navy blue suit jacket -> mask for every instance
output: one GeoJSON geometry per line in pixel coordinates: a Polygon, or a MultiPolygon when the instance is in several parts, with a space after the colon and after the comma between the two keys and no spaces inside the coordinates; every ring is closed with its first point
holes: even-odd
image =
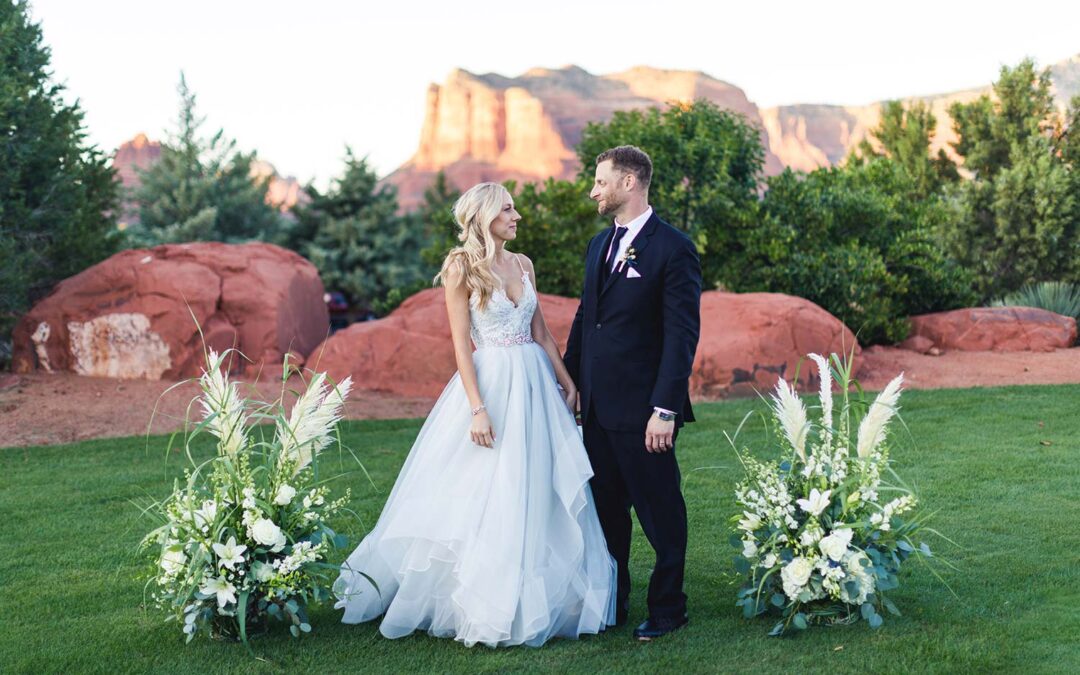
{"type": "Polygon", "coordinates": [[[580,393],[583,420],[592,412],[604,429],[642,433],[655,406],[677,412],[677,425],[694,420],[688,389],[700,328],[700,297],[702,285],[700,263],[695,246],[687,236],[659,218],[654,212],[631,244],[636,256],[633,267],[640,277],[628,277],[629,263],[611,274],[602,285],[602,267],[614,230],[611,226],[591,240],[586,251],[585,277],[581,301],[571,328],[564,362],[580,393]]]}

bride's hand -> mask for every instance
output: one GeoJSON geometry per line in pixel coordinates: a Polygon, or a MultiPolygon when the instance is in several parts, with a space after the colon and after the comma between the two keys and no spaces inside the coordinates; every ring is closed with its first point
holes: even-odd
{"type": "Polygon", "coordinates": [[[472,442],[483,447],[493,448],[495,440],[495,434],[486,411],[482,411],[473,417],[470,431],[470,435],[472,442]]]}
{"type": "Polygon", "coordinates": [[[575,414],[578,402],[578,390],[573,386],[563,391],[564,396],[564,400],[572,414],[575,414]]]}

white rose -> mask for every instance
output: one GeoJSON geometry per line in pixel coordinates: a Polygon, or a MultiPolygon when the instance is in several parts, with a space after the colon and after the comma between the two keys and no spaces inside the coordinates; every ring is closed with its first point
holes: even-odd
{"type": "Polygon", "coordinates": [[[289,504],[296,493],[295,489],[287,484],[282,484],[278,489],[273,499],[274,504],[282,506],[289,504]]]}
{"type": "Polygon", "coordinates": [[[777,556],[772,553],[768,553],[763,559],[760,566],[767,569],[771,569],[775,565],[777,560],[777,556]]]}
{"type": "Polygon", "coordinates": [[[803,557],[796,557],[789,562],[781,571],[781,576],[785,593],[790,600],[795,600],[800,592],[809,580],[813,571],[813,565],[809,560],[803,557]]]}
{"type": "Polygon", "coordinates": [[[834,561],[839,561],[843,559],[852,538],[853,531],[848,528],[835,530],[829,535],[821,539],[818,544],[820,551],[834,561]]]}
{"type": "Polygon", "coordinates": [[[258,543],[268,547],[273,551],[279,551],[284,547],[286,542],[285,537],[278,526],[270,520],[265,518],[261,518],[253,523],[251,529],[251,537],[258,543]]]}

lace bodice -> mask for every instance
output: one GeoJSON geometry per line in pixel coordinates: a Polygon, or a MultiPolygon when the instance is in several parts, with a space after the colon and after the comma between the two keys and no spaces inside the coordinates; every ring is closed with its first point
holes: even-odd
{"type": "Polygon", "coordinates": [[[534,342],[531,336],[531,322],[538,303],[538,299],[527,273],[522,270],[523,293],[516,306],[508,297],[504,289],[496,289],[483,310],[479,309],[479,295],[474,293],[470,298],[470,333],[473,341],[478,349],[489,347],[506,347],[534,342]]]}

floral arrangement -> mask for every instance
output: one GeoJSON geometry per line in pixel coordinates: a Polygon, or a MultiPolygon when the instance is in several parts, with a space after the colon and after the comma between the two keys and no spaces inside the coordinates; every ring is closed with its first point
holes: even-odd
{"type": "MultiPolygon", "coordinates": [[[[317,454],[328,445],[352,383],[349,378],[332,387],[324,373],[314,374],[286,417],[283,398],[271,405],[241,399],[237,387],[221,369],[228,354],[210,351],[207,368],[199,379],[202,419],[187,440],[189,467],[183,483],[176,481],[171,496],[144,509],[161,524],[144,538],[142,545],[154,561],[148,586],[156,604],[181,623],[188,642],[205,627],[213,636],[247,640],[253,629],[265,629],[271,616],[289,624],[293,637],[311,631],[305,607],[330,598],[330,586],[338,566],[326,564],[327,554],[347,543],[326,524],[347,503],[349,494],[335,500],[317,479],[317,454]],[[204,430],[217,438],[217,455],[200,464],[191,457],[191,440],[204,430]],[[249,420],[275,421],[271,438],[267,428],[248,427],[249,420]]],[[[291,372],[286,359],[285,378],[291,372]]]]}
{"type": "Polygon", "coordinates": [[[746,579],[736,601],[747,618],[769,613],[781,617],[769,635],[782,635],[792,627],[805,630],[809,624],[847,623],[865,619],[873,629],[883,625],[882,612],[900,613],[884,593],[899,587],[898,574],[901,564],[913,554],[931,556],[928,545],[915,542],[923,531],[937,533],[923,526],[916,497],[890,469],[888,424],[897,411],[904,374],[893,379],[869,406],[860,422],[848,393],[852,384],[850,359],[845,363],[832,354],[832,366],[822,355],[810,354],[820,373],[820,423],[811,424],[806,407],[790,384],[779,381],[770,403],[781,446],[780,460],[761,463],[735,448],[747,475],[736,487],[736,501],[742,513],[731,520],[735,530],[730,542],[742,552],[734,558],[737,571],[746,579]],[[840,408],[834,411],[833,375],[843,393],[840,408]]]}

